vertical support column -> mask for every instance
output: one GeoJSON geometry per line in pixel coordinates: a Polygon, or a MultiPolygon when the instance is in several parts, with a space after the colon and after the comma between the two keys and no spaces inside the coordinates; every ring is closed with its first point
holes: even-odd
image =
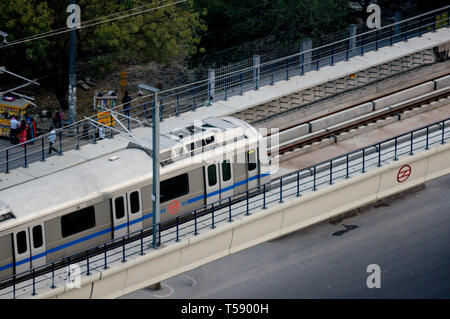
{"type": "Polygon", "coordinates": [[[255,85],[255,89],[257,90],[259,89],[260,71],[260,56],[258,55],[254,55],[253,58],[253,78],[255,85]]]}
{"type": "Polygon", "coordinates": [[[214,99],[215,93],[215,69],[211,68],[209,68],[208,71],[208,100],[210,101],[214,99]]]}
{"type": "Polygon", "coordinates": [[[302,70],[302,75],[309,70],[310,70],[310,66],[312,59],[312,39],[308,38],[301,42],[300,49],[303,66],[304,66],[302,70]]]}
{"type": "Polygon", "coordinates": [[[350,58],[352,56],[352,52],[356,47],[356,41],[357,29],[357,25],[355,24],[351,24],[349,28],[349,40],[348,44],[349,50],[349,54],[350,58]]]}
{"type": "Polygon", "coordinates": [[[159,114],[160,108],[158,96],[158,93],[155,89],[154,94],[154,100],[155,106],[152,110],[152,139],[153,137],[152,145],[153,155],[152,153],[153,165],[153,175],[152,198],[153,224],[153,246],[156,247],[160,245],[159,236],[156,235],[159,233],[160,221],[160,147],[159,143],[160,131],[159,114]]]}
{"type": "MultiPolygon", "coordinates": [[[[70,38],[69,61],[69,98],[68,102],[69,110],[69,119],[71,123],[75,123],[77,118],[76,99],[76,89],[77,85],[76,80],[76,72],[75,68],[76,60],[76,28],[72,28],[70,32],[70,38]]],[[[71,0],[69,4],[75,4],[76,0],[71,0]]]]}

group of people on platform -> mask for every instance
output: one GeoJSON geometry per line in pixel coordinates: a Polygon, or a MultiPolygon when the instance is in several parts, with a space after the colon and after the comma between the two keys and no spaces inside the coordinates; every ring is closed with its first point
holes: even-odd
{"type": "Polygon", "coordinates": [[[12,116],[10,120],[10,140],[11,144],[20,144],[33,139],[36,137],[36,123],[33,117],[30,117],[27,113],[24,119],[20,119],[20,117],[16,117],[12,116]]]}

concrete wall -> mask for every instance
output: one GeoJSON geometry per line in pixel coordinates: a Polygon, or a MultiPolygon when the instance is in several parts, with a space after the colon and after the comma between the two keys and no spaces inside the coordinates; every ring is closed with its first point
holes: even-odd
{"type": "Polygon", "coordinates": [[[181,241],[147,254],[128,259],[126,263],[119,263],[106,270],[97,271],[94,275],[83,279],[82,289],[66,289],[62,287],[38,294],[35,298],[115,298],[127,293],[140,289],[201,265],[260,243],[295,231],[365,205],[382,198],[405,190],[427,181],[450,173],[450,144],[438,145],[431,149],[359,175],[297,198],[287,200],[283,203],[263,211],[247,216],[237,217],[231,222],[197,236],[183,237],[181,241]],[[411,167],[411,177],[402,183],[397,182],[397,173],[405,164],[411,167]]]}
{"type": "Polygon", "coordinates": [[[398,93],[387,96],[373,101],[375,104],[375,110],[376,110],[402,102],[406,101],[408,100],[433,91],[434,89],[434,81],[428,82],[403,91],[398,93]]]}
{"type": "Polygon", "coordinates": [[[436,90],[444,88],[450,86],[450,75],[444,77],[434,80],[434,81],[436,85],[436,90]]]}
{"type": "Polygon", "coordinates": [[[311,126],[311,132],[315,132],[332,126],[341,123],[355,118],[362,115],[372,112],[373,108],[373,102],[368,102],[353,108],[333,114],[323,118],[318,119],[310,122],[311,126]]]}

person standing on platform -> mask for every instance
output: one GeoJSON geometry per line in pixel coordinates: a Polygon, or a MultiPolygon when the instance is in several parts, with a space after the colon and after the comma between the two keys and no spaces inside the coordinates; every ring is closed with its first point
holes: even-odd
{"type": "Polygon", "coordinates": [[[124,115],[129,116],[130,116],[129,111],[130,107],[130,103],[132,100],[132,99],[129,95],[128,91],[125,91],[125,95],[122,100],[123,106],[124,115]]]}
{"type": "Polygon", "coordinates": [[[57,149],[53,146],[56,138],[56,133],[52,126],[51,128],[50,126],[50,132],[48,136],[49,144],[49,149],[48,154],[51,154],[53,150],[54,151],[57,153],[58,153],[57,149]]]}
{"type": "Polygon", "coordinates": [[[17,132],[20,123],[16,120],[14,116],[10,119],[10,140],[11,144],[16,144],[17,142],[17,132]]]}
{"type": "Polygon", "coordinates": [[[25,146],[21,143],[25,143],[27,138],[28,125],[27,125],[25,120],[22,120],[22,121],[19,127],[17,137],[18,135],[19,141],[19,143],[23,145],[20,146],[24,147],[25,146]]]}

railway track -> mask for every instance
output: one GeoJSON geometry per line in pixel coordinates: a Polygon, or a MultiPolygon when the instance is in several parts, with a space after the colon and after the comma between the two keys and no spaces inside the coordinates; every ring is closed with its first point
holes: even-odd
{"type": "Polygon", "coordinates": [[[446,87],[432,92],[421,95],[393,105],[379,109],[355,118],[331,125],[329,127],[302,135],[286,140],[282,138],[283,133],[289,130],[295,133],[296,128],[300,132],[302,127],[308,126],[311,127],[310,123],[319,120],[325,120],[342,112],[347,112],[357,108],[360,104],[332,113],[317,117],[307,122],[299,122],[297,125],[284,128],[277,133],[278,137],[274,137],[273,135],[268,135],[268,153],[273,156],[276,152],[281,156],[286,153],[313,143],[322,141],[322,140],[335,137],[344,132],[348,132],[353,129],[373,123],[391,116],[398,116],[401,120],[401,115],[406,111],[431,103],[450,96],[450,87],[446,87]],[[279,144],[271,146],[269,140],[278,140],[279,144]]]}

